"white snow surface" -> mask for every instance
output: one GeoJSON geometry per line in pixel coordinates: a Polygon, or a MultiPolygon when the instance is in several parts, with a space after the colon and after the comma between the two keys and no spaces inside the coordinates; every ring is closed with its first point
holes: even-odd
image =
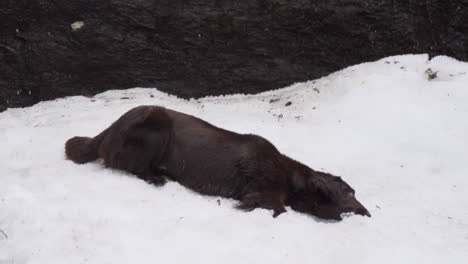
{"type": "Polygon", "coordinates": [[[135,89],[105,92],[92,98],[78,96],[40,103],[28,108],[9,109],[0,115],[0,263],[42,263],[46,264],[103,263],[236,263],[467,263],[468,249],[468,64],[443,56],[430,59],[425,55],[404,55],[353,66],[323,78],[256,95],[237,95],[189,100],[183,100],[152,89],[135,89]],[[98,161],[79,166],[64,158],[64,142],[73,135],[94,136],[128,110],[138,105],[159,105],[199,117],[220,127],[238,132],[259,134],[274,143],[281,152],[314,168],[342,176],[356,191],[356,197],[371,211],[372,217],[350,216],[339,222],[324,221],[291,210],[274,219],[270,210],[258,209],[248,213],[232,209],[236,201],[215,197],[201,196],[172,181],[162,187],[155,187],[125,172],[107,169],[98,161]],[[425,72],[429,67],[438,77],[430,81],[425,72]]]}

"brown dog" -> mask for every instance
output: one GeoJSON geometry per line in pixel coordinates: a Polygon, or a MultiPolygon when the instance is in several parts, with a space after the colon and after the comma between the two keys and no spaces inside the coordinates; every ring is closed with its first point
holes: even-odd
{"type": "Polygon", "coordinates": [[[70,160],[80,164],[102,158],[106,166],[127,171],[155,185],[164,185],[166,177],[202,194],[219,196],[241,200],[237,207],[244,210],[252,210],[258,207],[272,209],[275,217],[286,211],[285,206],[289,205],[295,210],[311,214],[321,218],[341,220],[341,213],[348,212],[370,216],[366,208],[357,201],[354,195],[355,191],[339,177],[316,171],[282,154],[267,140],[259,136],[248,134],[244,135],[221,129],[193,116],[156,106],[139,106],[127,112],[108,128],[95,137],[75,137],[68,140],[65,147],[66,155],[70,160]]]}

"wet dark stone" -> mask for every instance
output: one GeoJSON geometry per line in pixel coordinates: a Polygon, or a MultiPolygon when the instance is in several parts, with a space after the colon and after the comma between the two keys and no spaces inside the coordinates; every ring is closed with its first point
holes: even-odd
{"type": "Polygon", "coordinates": [[[185,98],[234,93],[254,93],[286,86],[293,83],[317,78],[347,66],[392,55],[411,53],[427,53],[431,56],[442,54],[464,60],[468,60],[468,0],[411,1],[407,0],[328,0],[324,1],[288,0],[253,0],[249,1],[217,0],[98,0],[1,0],[0,7],[0,111],[8,107],[27,106],[42,100],[78,94],[89,96],[110,89],[121,89],[133,87],[153,87],[185,98]]]}

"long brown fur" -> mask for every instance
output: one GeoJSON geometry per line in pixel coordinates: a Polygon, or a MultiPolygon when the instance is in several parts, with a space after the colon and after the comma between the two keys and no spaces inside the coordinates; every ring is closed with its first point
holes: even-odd
{"type": "Polygon", "coordinates": [[[341,219],[341,212],[351,212],[370,216],[369,212],[354,198],[354,190],[339,177],[316,171],[280,153],[268,140],[256,135],[236,133],[219,128],[193,116],[156,106],[141,106],[128,111],[108,128],[94,138],[84,137],[73,137],[66,142],[65,151],[67,158],[79,164],[102,158],[106,166],[131,172],[141,178],[156,185],[163,185],[168,178],[202,194],[220,196],[240,200],[237,208],[248,211],[258,207],[272,209],[275,217],[286,211],[285,206],[290,205],[293,209],[327,219],[341,219]]]}

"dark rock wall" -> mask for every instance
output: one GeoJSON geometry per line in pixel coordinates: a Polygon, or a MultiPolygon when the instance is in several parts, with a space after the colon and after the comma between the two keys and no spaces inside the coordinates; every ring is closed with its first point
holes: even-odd
{"type": "Polygon", "coordinates": [[[425,1],[405,0],[222,0],[66,0],[0,0],[0,110],[10,107],[30,105],[39,101],[69,95],[92,95],[106,90],[136,87],[153,87],[183,97],[195,97],[233,93],[254,93],[285,86],[295,82],[317,78],[350,65],[391,55],[410,53],[423,53],[448,55],[463,60],[468,60],[468,0],[429,0],[425,1]]]}

